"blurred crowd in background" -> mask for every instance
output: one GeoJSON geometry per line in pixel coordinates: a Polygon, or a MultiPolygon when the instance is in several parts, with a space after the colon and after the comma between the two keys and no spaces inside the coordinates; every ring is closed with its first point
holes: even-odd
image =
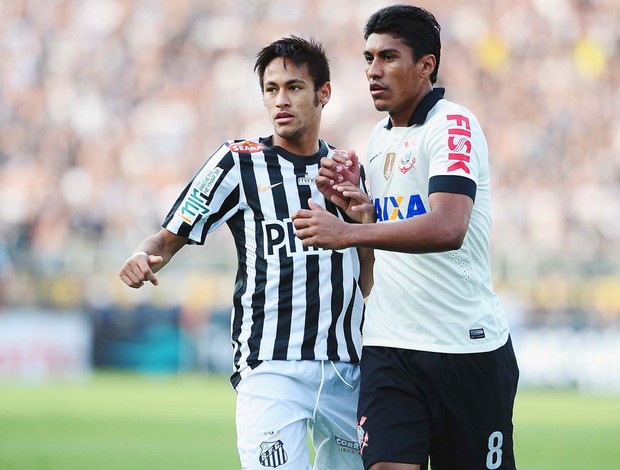
{"type": "MultiPolygon", "coordinates": [[[[323,115],[323,138],[343,148],[356,149],[364,162],[369,131],[383,115],[374,110],[364,74],[363,27],[370,13],[392,2],[363,0],[0,0],[0,308],[43,307],[57,310],[120,307],[144,304],[181,307],[188,323],[230,303],[237,258],[227,228],[220,228],[203,247],[188,247],[160,275],[160,286],[131,290],[119,281],[117,271],[141,240],[157,230],[175,198],[203,162],[224,140],[268,135],[272,132],[253,69],[255,52],[270,42],[291,33],[314,37],[324,43],[331,61],[333,96],[323,115]]],[[[446,97],[470,108],[479,119],[489,142],[492,173],[494,222],[492,242],[495,282],[508,310],[524,324],[573,324],[606,325],[620,322],[620,3],[616,0],[411,1],[432,11],[442,26],[442,52],[438,85],[446,87],[446,97]]]]}

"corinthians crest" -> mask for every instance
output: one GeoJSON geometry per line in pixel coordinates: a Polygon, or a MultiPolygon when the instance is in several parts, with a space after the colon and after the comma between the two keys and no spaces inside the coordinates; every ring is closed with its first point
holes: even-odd
{"type": "Polygon", "coordinates": [[[283,444],[281,440],[275,441],[265,441],[260,444],[261,452],[259,458],[260,464],[266,467],[277,467],[287,462],[288,458],[287,454],[283,448],[283,444]]]}
{"type": "Polygon", "coordinates": [[[399,170],[404,174],[405,174],[412,169],[415,169],[416,158],[413,155],[413,145],[415,141],[405,141],[404,144],[406,150],[405,151],[404,155],[400,158],[398,166],[399,170]]]}

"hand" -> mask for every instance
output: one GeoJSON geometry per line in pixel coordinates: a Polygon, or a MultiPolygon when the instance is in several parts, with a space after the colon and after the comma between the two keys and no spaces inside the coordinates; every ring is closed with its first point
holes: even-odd
{"type": "Polygon", "coordinates": [[[302,242],[303,246],[316,246],[328,249],[336,250],[349,247],[346,243],[345,236],[347,232],[347,223],[338,218],[316,203],[311,199],[308,200],[310,210],[304,209],[300,210],[292,217],[296,235],[302,242]]]}
{"type": "Polygon", "coordinates": [[[321,166],[316,181],[317,187],[326,198],[335,204],[339,205],[337,201],[332,200],[332,196],[337,195],[333,185],[347,181],[359,187],[360,177],[360,173],[359,160],[354,150],[350,150],[346,154],[342,151],[336,151],[331,158],[323,157],[321,160],[321,166]]]}
{"type": "Polygon", "coordinates": [[[376,220],[376,210],[374,205],[365,192],[358,187],[347,181],[333,186],[335,193],[331,198],[332,202],[344,210],[348,217],[357,222],[364,223],[374,223],[376,220]]]}
{"type": "Polygon", "coordinates": [[[119,273],[121,280],[130,287],[135,288],[141,288],[145,281],[149,281],[154,285],[158,285],[158,280],[150,267],[160,265],[163,261],[163,256],[148,255],[144,252],[136,252],[129,258],[125,262],[119,273]]]}

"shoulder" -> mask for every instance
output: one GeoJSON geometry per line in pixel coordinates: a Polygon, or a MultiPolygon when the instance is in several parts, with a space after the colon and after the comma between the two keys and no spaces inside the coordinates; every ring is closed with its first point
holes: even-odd
{"type": "Polygon", "coordinates": [[[460,104],[445,99],[441,99],[433,108],[429,114],[428,122],[434,121],[435,122],[440,121],[442,122],[454,120],[458,116],[462,116],[467,118],[467,120],[478,122],[476,117],[472,111],[466,107],[460,104]]]}

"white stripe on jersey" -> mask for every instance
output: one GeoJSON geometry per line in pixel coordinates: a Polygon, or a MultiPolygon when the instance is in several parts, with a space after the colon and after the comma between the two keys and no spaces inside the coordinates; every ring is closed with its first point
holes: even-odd
{"type": "Polygon", "coordinates": [[[278,359],[333,360],[358,362],[361,351],[361,325],[364,305],[359,286],[360,267],[356,249],[349,249],[338,252],[303,246],[294,234],[291,216],[301,208],[308,208],[307,199],[311,198],[342,219],[334,205],[326,201],[315,185],[321,157],[332,154],[332,149],[322,141],[320,152],[308,158],[291,154],[278,147],[271,147],[268,138],[239,145],[230,140],[211,156],[185,189],[173,206],[163,226],[174,233],[189,237],[192,243],[203,244],[207,235],[226,221],[233,233],[239,256],[239,267],[233,303],[232,334],[235,368],[238,373],[247,365],[253,366],[262,360],[278,359]]]}

